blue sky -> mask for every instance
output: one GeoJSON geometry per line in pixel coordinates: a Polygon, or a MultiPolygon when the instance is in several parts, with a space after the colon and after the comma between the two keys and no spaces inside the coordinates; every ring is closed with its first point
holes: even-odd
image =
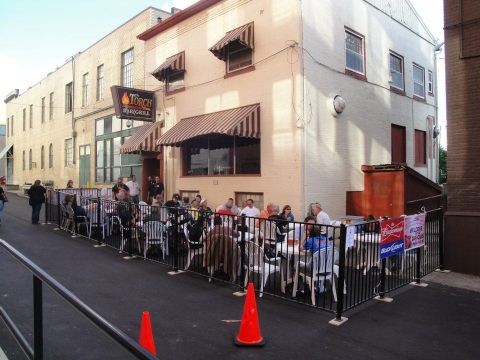
{"type": "MultiPolygon", "coordinates": [[[[3,99],[6,94],[17,87],[23,91],[40,80],[57,67],[63,64],[70,56],[84,49],[109,32],[149,6],[168,10],[172,7],[185,8],[197,0],[177,0],[163,1],[141,0],[84,0],[80,1],[64,0],[0,0],[0,98],[3,99]]],[[[443,0],[411,0],[411,1],[436,38],[443,40],[443,0]]],[[[440,55],[438,80],[439,90],[439,119],[443,125],[445,121],[444,73],[443,55],[440,55]]],[[[0,123],[5,123],[5,107],[3,101],[0,101],[0,123]]],[[[445,145],[445,132],[443,131],[442,141],[445,145]]]]}

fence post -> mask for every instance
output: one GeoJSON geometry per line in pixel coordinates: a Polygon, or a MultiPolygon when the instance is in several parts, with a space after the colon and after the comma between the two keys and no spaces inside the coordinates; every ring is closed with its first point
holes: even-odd
{"type": "Polygon", "coordinates": [[[245,290],[244,282],[245,276],[245,237],[246,215],[242,213],[241,220],[241,240],[240,244],[241,256],[241,270],[240,281],[242,292],[246,291],[245,290]]]}
{"type": "Polygon", "coordinates": [[[58,223],[58,227],[61,228],[61,217],[60,200],[60,193],[61,192],[57,191],[57,207],[58,223]]]}
{"type": "Polygon", "coordinates": [[[345,264],[346,242],[346,226],[343,224],[341,224],[340,231],[340,238],[339,261],[339,272],[337,282],[338,286],[337,287],[337,300],[336,319],[335,317],[336,322],[343,322],[345,318],[342,319],[342,315],[344,306],[344,295],[345,273],[345,264]]]}
{"type": "Polygon", "coordinates": [[[128,257],[132,258],[132,226],[133,228],[132,219],[131,204],[132,203],[128,202],[126,204],[128,207],[128,221],[127,236],[128,246],[127,244],[128,250],[128,257]]]}
{"type": "Polygon", "coordinates": [[[383,300],[385,297],[385,292],[386,272],[386,260],[385,258],[381,260],[381,265],[380,282],[379,299],[383,300]]]}
{"type": "Polygon", "coordinates": [[[445,264],[444,261],[444,214],[443,209],[440,210],[439,229],[439,268],[442,272],[444,269],[445,264]]]}
{"type": "Polygon", "coordinates": [[[99,245],[102,245],[103,236],[104,232],[104,224],[101,223],[102,219],[101,214],[102,209],[101,206],[102,206],[100,197],[97,197],[97,211],[96,213],[97,229],[102,229],[101,235],[100,237],[100,233],[98,236],[99,240],[98,239],[99,245]]]}
{"type": "Polygon", "coordinates": [[[174,221],[173,232],[174,246],[173,253],[174,251],[173,258],[173,262],[174,272],[178,272],[178,249],[179,235],[178,231],[179,223],[179,216],[178,207],[174,207],[174,221]]]}
{"type": "Polygon", "coordinates": [[[43,311],[42,288],[42,282],[37,276],[33,275],[33,308],[34,312],[33,317],[34,353],[33,360],[43,360],[43,311]]]}
{"type": "Polygon", "coordinates": [[[416,254],[416,269],[415,282],[416,284],[420,284],[421,274],[421,249],[419,246],[416,250],[415,248],[416,254]]]}
{"type": "Polygon", "coordinates": [[[49,205],[50,193],[50,189],[47,189],[46,191],[45,208],[45,224],[48,224],[48,217],[49,205]]]}

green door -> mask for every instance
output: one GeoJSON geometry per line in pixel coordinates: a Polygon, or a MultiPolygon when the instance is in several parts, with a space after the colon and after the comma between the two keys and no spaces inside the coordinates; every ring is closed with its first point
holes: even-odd
{"type": "Polygon", "coordinates": [[[90,145],[80,145],[79,148],[79,187],[84,188],[91,187],[92,185],[90,181],[90,145]]]}

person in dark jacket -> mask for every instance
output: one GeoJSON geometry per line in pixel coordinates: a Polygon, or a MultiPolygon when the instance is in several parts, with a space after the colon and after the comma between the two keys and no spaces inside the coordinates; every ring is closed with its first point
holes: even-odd
{"type": "Polygon", "coordinates": [[[29,198],[29,203],[32,208],[32,219],[31,217],[32,224],[39,224],[39,218],[42,206],[45,201],[46,190],[41,184],[41,180],[35,180],[34,184],[30,188],[28,191],[29,198]]]}

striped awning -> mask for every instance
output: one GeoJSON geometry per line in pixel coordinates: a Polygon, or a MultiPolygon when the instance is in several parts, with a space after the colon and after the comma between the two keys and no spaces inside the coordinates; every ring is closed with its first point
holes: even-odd
{"type": "Polygon", "coordinates": [[[140,127],[120,148],[120,153],[126,154],[129,153],[134,153],[142,151],[149,152],[154,152],[158,151],[156,143],[160,136],[161,130],[161,122],[157,122],[153,123],[147,123],[140,127]]]}
{"type": "Polygon", "coordinates": [[[177,54],[166,59],[164,63],[163,63],[156,69],[151,73],[154,77],[160,81],[165,81],[166,75],[169,72],[185,71],[185,52],[180,52],[182,53],[177,54]]]}
{"type": "Polygon", "coordinates": [[[175,125],[157,140],[157,145],[166,146],[180,146],[182,142],[199,136],[211,134],[219,134],[249,138],[260,138],[260,104],[246,106],[207,114],[205,114],[183,119],[175,125]]]}
{"type": "Polygon", "coordinates": [[[213,46],[209,49],[215,56],[221,60],[225,61],[227,57],[227,53],[226,49],[227,45],[237,40],[239,43],[247,48],[254,49],[254,23],[252,22],[231,31],[227,32],[225,36],[213,46]]]}

